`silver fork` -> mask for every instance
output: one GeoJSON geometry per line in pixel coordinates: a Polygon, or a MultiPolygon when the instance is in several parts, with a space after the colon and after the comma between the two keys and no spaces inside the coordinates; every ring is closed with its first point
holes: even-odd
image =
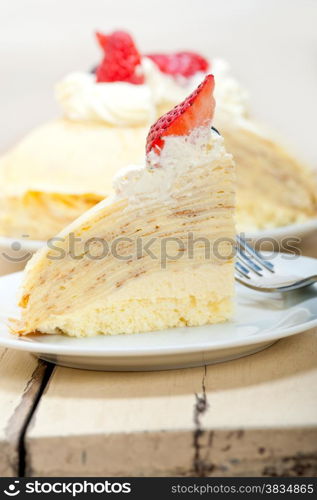
{"type": "Polygon", "coordinates": [[[247,243],[245,239],[238,235],[237,242],[235,272],[235,280],[244,285],[257,291],[268,292],[285,292],[300,289],[311,285],[317,282],[317,274],[303,278],[294,277],[294,276],[279,275],[276,271],[272,263],[261,256],[252,246],[247,243]]]}

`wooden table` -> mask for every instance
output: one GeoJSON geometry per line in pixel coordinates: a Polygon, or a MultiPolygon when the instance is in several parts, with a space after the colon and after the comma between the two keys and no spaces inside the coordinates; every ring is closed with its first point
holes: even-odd
{"type": "MultiPolygon", "coordinates": [[[[267,350],[245,358],[217,365],[192,369],[147,373],[90,372],[57,367],[40,362],[28,354],[0,349],[0,475],[55,476],[145,476],[153,475],[276,476],[317,475],[317,329],[279,341],[267,350]]],[[[317,236],[304,241],[304,254],[317,256],[316,246],[317,236]]]]}

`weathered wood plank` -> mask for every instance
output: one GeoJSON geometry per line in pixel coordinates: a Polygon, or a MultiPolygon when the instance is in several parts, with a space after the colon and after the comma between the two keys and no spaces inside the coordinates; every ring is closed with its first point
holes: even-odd
{"type": "Polygon", "coordinates": [[[194,393],[201,390],[203,368],[165,372],[141,373],[101,373],[59,368],[52,378],[47,391],[41,401],[40,407],[28,430],[26,445],[30,475],[112,475],[128,473],[146,475],[164,473],[168,470],[181,471],[190,468],[194,451],[192,445],[194,393]]]}
{"type": "Polygon", "coordinates": [[[207,367],[205,381],[208,408],[200,418],[201,428],[207,430],[199,443],[202,447],[201,458],[209,453],[209,459],[197,465],[202,471],[209,470],[216,475],[294,475],[298,473],[309,475],[317,475],[317,402],[316,395],[317,373],[317,328],[306,333],[279,341],[273,347],[253,356],[214,367],[207,367]],[[209,444],[211,431],[215,431],[209,444]]]}
{"type": "Polygon", "coordinates": [[[24,427],[34,403],[44,374],[44,364],[39,362],[29,354],[17,351],[0,348],[0,459],[0,477],[7,476],[16,476],[19,472],[19,466],[20,440],[24,427]]]}
{"type": "Polygon", "coordinates": [[[150,373],[99,373],[61,368],[57,369],[29,427],[26,440],[29,475],[98,475],[190,475],[194,474],[229,475],[251,475],[281,473],[294,474],[301,469],[306,474],[316,473],[317,433],[317,404],[315,394],[317,382],[317,330],[280,341],[269,349],[255,355],[228,363],[195,369],[150,373]]]}

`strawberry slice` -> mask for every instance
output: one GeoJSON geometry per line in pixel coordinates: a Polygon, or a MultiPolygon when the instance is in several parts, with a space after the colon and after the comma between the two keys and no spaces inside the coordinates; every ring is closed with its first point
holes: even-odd
{"type": "Polygon", "coordinates": [[[100,46],[105,52],[106,49],[108,36],[98,31],[95,33],[98,43],[100,46]]]}
{"type": "Polygon", "coordinates": [[[149,58],[157,65],[161,72],[174,76],[183,76],[187,78],[195,74],[200,71],[207,72],[209,67],[209,62],[205,58],[198,54],[193,52],[187,51],[183,51],[172,54],[149,54],[145,57],[149,58]]]}
{"type": "Polygon", "coordinates": [[[135,84],[140,84],[144,83],[144,76],[141,67],[141,57],[136,47],[132,38],[128,33],[121,31],[116,31],[109,35],[105,35],[99,32],[96,33],[98,42],[105,52],[105,55],[101,63],[96,70],[96,82],[114,82],[118,81],[127,82],[135,84]]]}
{"type": "Polygon", "coordinates": [[[153,150],[159,155],[164,145],[164,138],[168,136],[183,136],[188,135],[196,128],[206,126],[211,126],[212,119],[214,114],[215,102],[213,95],[214,83],[214,77],[210,73],[193,93],[182,102],[160,118],[151,128],[147,137],[146,152],[148,153],[153,150]]]}

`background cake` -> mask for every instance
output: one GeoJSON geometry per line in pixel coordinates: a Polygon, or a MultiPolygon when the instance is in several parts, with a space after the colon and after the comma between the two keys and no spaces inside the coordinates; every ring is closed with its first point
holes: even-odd
{"type": "Polygon", "coordinates": [[[52,236],[71,221],[110,193],[113,177],[122,166],[141,161],[148,127],[159,115],[185,98],[205,76],[210,67],[215,76],[217,105],[215,124],[225,138],[227,149],[234,155],[237,165],[237,221],[239,230],[248,231],[301,222],[317,215],[316,184],[313,173],[287,153],[249,117],[247,93],[231,75],[227,62],[220,59],[209,61],[197,53],[186,51],[167,54],[153,53],[141,56],[130,36],[122,32],[116,32],[111,35],[96,34],[104,56],[95,73],[81,72],[71,73],[59,82],[56,88],[56,96],[63,112],[63,118],[36,128],[0,160],[0,174],[2,178],[0,194],[0,234],[17,237],[27,234],[30,238],[43,240],[52,236]]]}

